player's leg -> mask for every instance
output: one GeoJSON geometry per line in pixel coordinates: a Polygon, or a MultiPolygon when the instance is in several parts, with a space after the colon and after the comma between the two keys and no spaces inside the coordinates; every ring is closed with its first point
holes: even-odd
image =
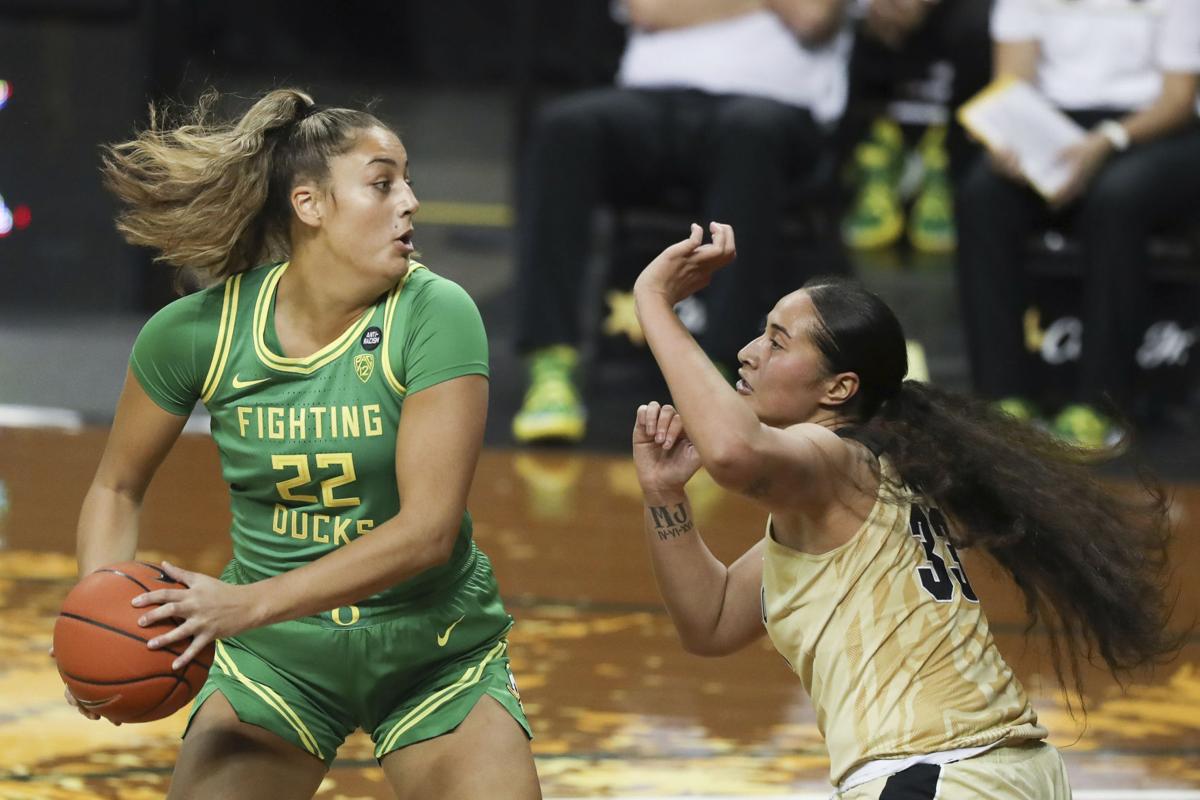
{"type": "Polygon", "coordinates": [[[449,733],[392,751],[382,758],[382,766],[399,800],[429,799],[452,800],[486,797],[498,800],[537,800],[541,794],[528,737],[509,711],[490,695],[484,694],[478,701],[462,723],[449,733]]]}
{"type": "Polygon", "coordinates": [[[264,728],[241,721],[222,693],[213,692],[193,717],[178,759],[168,795],[169,800],[184,800],[219,797],[233,799],[281,798],[312,798],[327,770],[323,761],[264,728]]]}

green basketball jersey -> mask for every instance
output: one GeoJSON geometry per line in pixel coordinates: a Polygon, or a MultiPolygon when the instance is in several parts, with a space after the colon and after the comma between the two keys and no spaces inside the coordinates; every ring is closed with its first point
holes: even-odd
{"type": "MultiPolygon", "coordinates": [[[[489,373],[486,335],[475,304],[460,286],[414,263],[405,279],[383,296],[337,339],[304,359],[283,357],[274,329],[275,291],[288,263],[263,266],[229,278],[225,283],[174,301],[151,318],[137,338],[130,361],[131,370],[148,395],[168,412],[186,416],[199,399],[206,406],[231,498],[233,552],[239,582],[252,582],[294,569],[358,538],[398,514],[401,502],[396,486],[395,453],[397,431],[405,396],[458,376],[489,373]]],[[[392,607],[428,592],[433,585],[452,580],[468,566],[471,544],[471,518],[464,512],[453,556],[447,564],[429,570],[354,606],[320,615],[338,624],[353,624],[373,610],[392,607]]]]}

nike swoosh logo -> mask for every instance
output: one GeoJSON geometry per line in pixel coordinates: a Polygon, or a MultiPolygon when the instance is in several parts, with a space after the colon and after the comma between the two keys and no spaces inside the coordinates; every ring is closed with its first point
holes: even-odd
{"type": "Polygon", "coordinates": [[[261,379],[244,381],[240,379],[240,375],[235,375],[232,381],[233,387],[238,389],[250,387],[267,381],[270,378],[265,378],[261,379]]]}
{"type": "Polygon", "coordinates": [[[91,701],[76,698],[76,701],[79,706],[90,710],[100,708],[112,703],[119,699],[122,695],[118,694],[104,699],[91,701]]]}
{"type": "Polygon", "coordinates": [[[453,630],[465,617],[465,615],[453,622],[443,633],[437,635],[437,642],[439,647],[444,647],[448,642],[450,635],[453,630]]]}

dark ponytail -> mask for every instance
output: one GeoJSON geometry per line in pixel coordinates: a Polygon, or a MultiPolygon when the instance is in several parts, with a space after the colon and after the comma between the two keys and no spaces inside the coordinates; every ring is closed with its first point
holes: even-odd
{"type": "Polygon", "coordinates": [[[852,371],[859,375],[861,397],[852,399],[845,412],[870,436],[881,443],[903,481],[917,487],[954,520],[952,537],[956,547],[980,546],[1006,570],[1022,592],[1031,627],[1041,621],[1049,637],[1051,659],[1061,684],[1067,672],[1079,692],[1081,660],[1099,656],[1115,676],[1145,665],[1161,662],[1180,648],[1183,637],[1166,631],[1171,608],[1166,595],[1169,502],[1161,488],[1144,478],[1141,491],[1118,493],[1098,482],[1089,466],[1098,458],[1000,412],[989,403],[903,378],[907,368],[905,341],[899,322],[884,302],[853,281],[816,279],[805,286],[824,325],[813,335],[832,372],[852,371]]]}

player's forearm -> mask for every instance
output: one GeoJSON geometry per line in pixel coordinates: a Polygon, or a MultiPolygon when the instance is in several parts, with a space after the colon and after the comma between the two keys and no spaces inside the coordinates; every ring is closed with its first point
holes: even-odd
{"type": "Polygon", "coordinates": [[[673,403],[686,421],[688,434],[708,471],[719,483],[726,483],[725,478],[747,455],[750,446],[762,429],[761,422],[711,362],[663,297],[646,293],[636,296],[638,314],[648,343],[668,385],[673,403]]]}
{"type": "Polygon", "coordinates": [[[363,536],[302,567],[254,584],[257,590],[253,608],[248,611],[255,627],[308,616],[355,603],[445,562],[451,555],[461,521],[461,510],[451,522],[448,515],[424,515],[415,510],[402,513],[363,536]]]}
{"type": "Polygon", "coordinates": [[[644,530],[651,557],[655,578],[665,605],[685,649],[696,654],[707,654],[719,621],[727,583],[728,568],[713,556],[699,535],[686,494],[680,491],[676,493],[645,495],[644,500],[644,530]]]}
{"type": "Polygon", "coordinates": [[[77,528],[76,550],[78,566],[78,574],[82,577],[107,564],[135,558],[138,539],[138,520],[141,506],[140,502],[121,492],[99,484],[93,483],[84,499],[77,528]]]}

